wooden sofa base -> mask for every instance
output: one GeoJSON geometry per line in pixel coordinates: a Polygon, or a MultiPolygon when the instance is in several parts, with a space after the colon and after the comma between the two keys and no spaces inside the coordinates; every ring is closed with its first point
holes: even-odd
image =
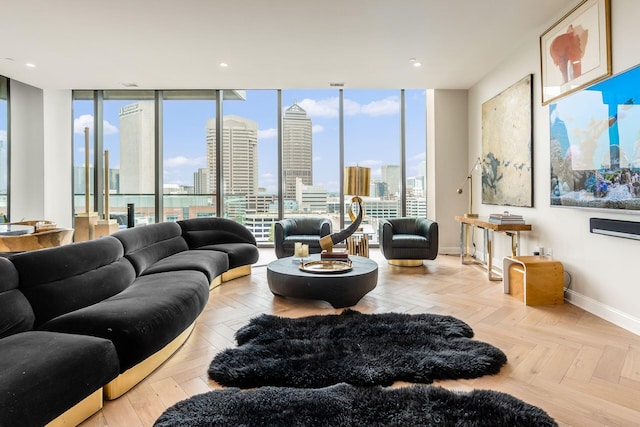
{"type": "Polygon", "coordinates": [[[240,266],[229,270],[222,274],[222,282],[226,282],[243,276],[250,275],[252,271],[251,265],[240,266]]]}
{"type": "Polygon", "coordinates": [[[187,339],[195,327],[195,321],[172,341],[163,348],[135,366],[122,373],[116,378],[103,387],[105,399],[110,400],[116,399],[128,391],[145,378],[169,358],[187,339]]]}
{"type": "Polygon", "coordinates": [[[387,261],[391,265],[403,267],[415,267],[423,265],[423,260],[397,259],[392,259],[387,261]]]}
{"type": "MultiPolygon", "coordinates": [[[[121,374],[102,388],[97,390],[77,404],[47,424],[47,427],[59,427],[76,426],[103,408],[103,399],[113,400],[123,395],[146,377],[175,353],[178,349],[189,337],[195,326],[195,322],[162,349],[132,368],[121,374]]],[[[251,265],[245,265],[230,270],[215,278],[211,284],[211,289],[223,282],[251,274],[252,270],[251,265]]]]}
{"type": "Polygon", "coordinates": [[[103,408],[103,389],[101,388],[90,395],[57,417],[45,426],[50,427],[71,427],[76,426],[103,408]]]}

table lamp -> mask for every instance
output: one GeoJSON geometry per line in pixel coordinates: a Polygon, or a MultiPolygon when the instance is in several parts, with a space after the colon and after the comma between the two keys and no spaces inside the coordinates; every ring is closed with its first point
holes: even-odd
{"type": "Polygon", "coordinates": [[[477,170],[480,165],[480,161],[482,160],[478,157],[466,177],[461,187],[457,189],[457,194],[462,194],[464,185],[469,181],[468,195],[469,193],[468,204],[468,211],[464,215],[464,217],[471,218],[477,218],[478,214],[472,212],[473,204],[473,173],[477,170]]]}
{"type": "Polygon", "coordinates": [[[346,239],[359,229],[364,213],[364,202],[360,196],[368,196],[370,193],[370,168],[355,166],[345,167],[344,180],[344,195],[353,195],[348,213],[352,223],[345,229],[321,238],[320,245],[323,250],[331,251],[333,246],[346,239]],[[353,211],[353,204],[358,203],[358,212],[357,217],[353,211]]]}

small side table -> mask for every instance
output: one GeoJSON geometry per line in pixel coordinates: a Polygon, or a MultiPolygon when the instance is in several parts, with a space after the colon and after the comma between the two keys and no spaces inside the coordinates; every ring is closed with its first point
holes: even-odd
{"type": "Polygon", "coordinates": [[[514,256],[503,258],[503,279],[504,293],[514,296],[529,306],[537,305],[558,304],[564,304],[564,272],[562,263],[543,256],[514,256]]]}

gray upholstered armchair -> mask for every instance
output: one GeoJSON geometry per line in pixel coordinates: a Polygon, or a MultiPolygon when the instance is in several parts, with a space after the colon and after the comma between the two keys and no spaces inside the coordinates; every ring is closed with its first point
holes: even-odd
{"type": "Polygon", "coordinates": [[[289,218],[281,220],[275,223],[274,238],[276,256],[279,258],[294,256],[295,242],[299,242],[309,245],[309,254],[322,252],[319,239],[332,233],[332,225],[330,220],[326,218],[315,218],[301,217],[299,218],[289,218]]]}
{"type": "Polygon", "coordinates": [[[379,239],[381,251],[390,264],[402,266],[417,266],[422,265],[423,260],[432,260],[436,258],[438,253],[438,224],[434,221],[424,218],[397,218],[393,219],[379,219],[379,239]]]}

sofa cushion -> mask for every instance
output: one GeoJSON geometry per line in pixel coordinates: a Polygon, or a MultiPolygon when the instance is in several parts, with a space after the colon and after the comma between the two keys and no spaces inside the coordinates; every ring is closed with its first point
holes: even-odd
{"type": "Polygon", "coordinates": [[[231,269],[242,266],[252,264],[258,261],[259,257],[259,251],[256,246],[248,243],[224,243],[220,244],[213,244],[200,247],[201,250],[218,251],[226,254],[228,258],[228,268],[231,269]]]}
{"type": "Polygon", "coordinates": [[[182,231],[179,225],[173,222],[165,222],[155,224],[122,230],[111,235],[120,240],[124,248],[125,257],[132,263],[138,276],[142,274],[149,267],[162,259],[172,255],[189,249],[188,245],[181,235],[182,231]]]}
{"type": "Polygon", "coordinates": [[[55,317],[96,303],[117,294],[131,284],[136,276],[130,263],[123,257],[123,245],[115,238],[107,236],[96,240],[12,255],[10,259],[19,273],[19,288],[29,301],[35,314],[35,327],[55,317]]]}
{"type": "Polygon", "coordinates": [[[16,333],[32,329],[35,321],[35,315],[27,299],[18,288],[18,273],[13,264],[5,258],[0,257],[0,338],[16,333]]]}
{"type": "Polygon", "coordinates": [[[179,221],[176,223],[181,227],[183,236],[191,249],[202,248],[200,247],[213,244],[234,243],[247,243],[256,246],[256,240],[252,233],[243,225],[229,219],[223,218],[212,217],[210,218],[197,218],[179,221]]]}
{"type": "Polygon", "coordinates": [[[138,278],[126,289],[120,293],[101,302],[52,319],[40,327],[45,330],[89,335],[108,339],[114,343],[119,356],[121,373],[127,370],[164,347],[194,322],[205,306],[209,295],[209,283],[203,273],[195,271],[177,271],[142,276],[138,278]]]}
{"type": "Polygon", "coordinates": [[[115,348],[110,341],[94,337],[36,331],[31,331],[13,335],[0,340],[0,426],[42,426],[73,406],[119,375],[119,364],[115,348]]]}
{"type": "Polygon", "coordinates": [[[170,271],[191,270],[199,271],[205,274],[209,282],[229,269],[229,260],[227,254],[221,252],[217,252],[204,250],[190,250],[178,253],[162,259],[144,270],[143,275],[153,274],[170,271]]]}

